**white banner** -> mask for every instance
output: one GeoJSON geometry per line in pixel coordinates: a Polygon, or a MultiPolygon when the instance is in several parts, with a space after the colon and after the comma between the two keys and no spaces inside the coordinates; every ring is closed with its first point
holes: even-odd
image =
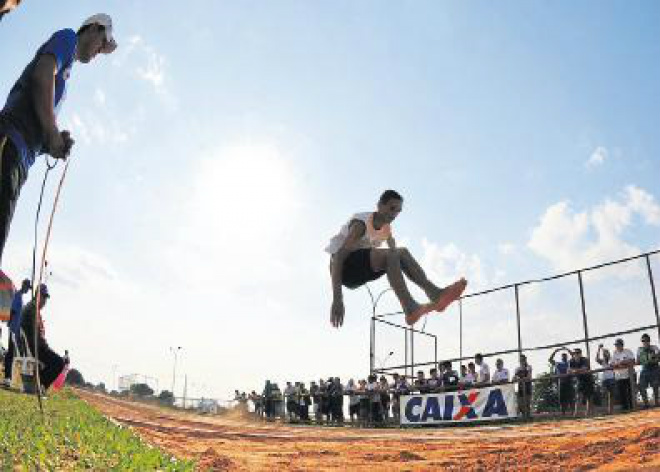
{"type": "Polygon", "coordinates": [[[402,395],[400,401],[400,421],[402,425],[417,425],[500,420],[518,417],[517,400],[514,384],[505,384],[503,385],[435,394],[402,395]]]}

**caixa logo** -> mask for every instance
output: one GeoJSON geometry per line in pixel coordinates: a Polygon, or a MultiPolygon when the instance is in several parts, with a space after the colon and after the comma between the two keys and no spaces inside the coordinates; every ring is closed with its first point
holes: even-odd
{"type": "Polygon", "coordinates": [[[427,423],[461,421],[488,420],[509,418],[516,415],[515,396],[505,392],[500,388],[491,388],[464,392],[460,392],[437,395],[423,395],[406,397],[403,414],[406,423],[427,423]]]}

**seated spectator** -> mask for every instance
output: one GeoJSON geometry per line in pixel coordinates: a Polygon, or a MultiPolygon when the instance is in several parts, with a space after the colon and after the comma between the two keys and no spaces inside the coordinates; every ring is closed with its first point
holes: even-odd
{"type": "Polygon", "coordinates": [[[489,384],[491,379],[490,374],[490,369],[487,363],[484,362],[482,354],[479,353],[475,355],[475,365],[479,368],[478,372],[475,372],[476,380],[477,385],[481,386],[489,384]]]}
{"type": "Polygon", "coordinates": [[[549,359],[549,362],[553,368],[553,374],[563,376],[558,378],[558,387],[560,408],[562,415],[566,415],[570,411],[574,410],[574,395],[573,376],[564,376],[569,373],[569,351],[564,348],[554,350],[549,359]],[[567,351],[562,353],[560,362],[556,362],[554,356],[561,350],[565,350],[567,351]]]}
{"type": "Polygon", "coordinates": [[[453,370],[451,361],[444,361],[442,364],[442,384],[444,389],[448,391],[452,391],[457,389],[459,384],[459,376],[457,372],[453,370]]]}
{"type": "Polygon", "coordinates": [[[427,381],[425,378],[424,372],[420,370],[420,371],[417,372],[417,377],[415,380],[414,384],[414,388],[423,394],[428,393],[428,388],[427,381]]]}
{"type": "Polygon", "coordinates": [[[461,376],[459,380],[459,387],[463,389],[472,388],[472,387],[476,380],[476,376],[474,374],[474,367],[472,373],[467,366],[461,364],[461,376]]]}
{"type": "MultiPolygon", "coordinates": [[[[615,381],[614,372],[612,369],[601,371],[600,376],[601,385],[605,393],[607,406],[609,414],[613,414],[613,412],[615,381]]],[[[603,344],[599,344],[598,350],[596,356],[596,361],[600,366],[602,368],[607,368],[612,366],[611,359],[611,355],[609,350],[603,347],[603,344]]]]}
{"type": "Polygon", "coordinates": [[[498,358],[496,361],[496,369],[492,377],[492,384],[498,384],[507,383],[509,380],[509,371],[505,367],[502,359],[498,358]]]}
{"type": "Polygon", "coordinates": [[[379,386],[381,394],[382,416],[386,422],[389,418],[389,413],[391,401],[390,394],[390,386],[385,376],[381,375],[379,382],[379,386]]]}
{"type": "Polygon", "coordinates": [[[532,383],[532,368],[528,363],[525,355],[521,354],[519,360],[519,365],[515,370],[514,376],[513,380],[518,382],[518,401],[520,410],[524,417],[529,417],[531,413],[532,383]]]}
{"type": "Polygon", "coordinates": [[[580,348],[577,348],[572,351],[572,357],[569,363],[569,373],[576,374],[577,382],[577,388],[578,398],[575,404],[574,416],[577,417],[580,403],[585,406],[585,416],[591,415],[591,410],[594,393],[594,381],[590,369],[589,361],[583,356],[580,348]]]}
{"type": "Polygon", "coordinates": [[[37,342],[38,346],[38,357],[40,365],[40,371],[39,373],[41,385],[45,392],[59,375],[65,367],[63,359],[50,348],[45,339],[45,330],[42,316],[43,310],[49,297],[48,289],[44,283],[39,287],[40,293],[40,316],[37,317],[36,299],[29,302],[24,308],[22,313],[21,328],[25,334],[30,351],[34,356],[35,350],[35,335],[34,331],[35,321],[38,328],[38,338],[37,342]]]}
{"type": "Polygon", "coordinates": [[[616,369],[614,370],[616,386],[621,404],[623,410],[631,410],[633,406],[633,401],[630,380],[630,371],[635,362],[635,357],[631,350],[624,348],[624,341],[620,338],[615,341],[615,349],[612,355],[612,366],[616,369]]]}
{"type": "Polygon", "coordinates": [[[438,376],[438,372],[436,368],[432,368],[430,371],[430,376],[427,380],[427,388],[429,393],[435,393],[440,391],[442,384],[442,379],[438,376]]]}
{"type": "Polygon", "coordinates": [[[642,346],[638,348],[637,355],[637,362],[641,367],[639,386],[640,393],[645,407],[649,406],[647,390],[651,386],[653,393],[655,406],[659,406],[659,397],[658,397],[660,382],[660,351],[658,347],[650,344],[651,340],[649,335],[644,333],[641,338],[642,346]]]}

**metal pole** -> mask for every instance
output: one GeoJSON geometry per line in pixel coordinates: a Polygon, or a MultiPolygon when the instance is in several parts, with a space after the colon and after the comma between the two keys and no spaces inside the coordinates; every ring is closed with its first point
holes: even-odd
{"type": "Polygon", "coordinates": [[[519,287],[517,283],[514,287],[516,310],[517,333],[518,337],[518,347],[519,355],[522,354],[522,348],[521,325],[520,309],[519,298],[519,287]]]}
{"type": "Polygon", "coordinates": [[[370,374],[373,374],[375,365],[375,325],[376,319],[373,315],[371,319],[370,336],[370,374]]]}
{"type": "Polygon", "coordinates": [[[579,285],[581,305],[585,338],[586,355],[587,359],[591,359],[590,353],[589,340],[589,335],[587,319],[584,291],[582,275],[582,271],[578,271],[577,273],[579,285]]]}
{"type": "Polygon", "coordinates": [[[649,256],[647,254],[646,260],[649,278],[653,300],[655,314],[658,332],[659,340],[660,338],[660,315],[658,306],[658,302],[654,282],[652,269],[649,256]]]}
{"type": "Polygon", "coordinates": [[[462,299],[459,299],[459,358],[461,359],[459,362],[459,373],[460,371],[460,366],[462,366],[463,352],[463,312],[462,299]]]}
{"type": "Polygon", "coordinates": [[[435,368],[438,369],[439,369],[438,358],[438,343],[437,336],[434,336],[434,341],[435,359],[435,368]]]}
{"type": "Polygon", "coordinates": [[[404,328],[404,346],[405,350],[404,371],[404,377],[406,377],[408,373],[408,328],[404,328]]]}
{"type": "Polygon", "coordinates": [[[414,351],[414,331],[412,328],[410,331],[410,338],[411,358],[411,373],[414,378],[415,372],[414,351]]]}

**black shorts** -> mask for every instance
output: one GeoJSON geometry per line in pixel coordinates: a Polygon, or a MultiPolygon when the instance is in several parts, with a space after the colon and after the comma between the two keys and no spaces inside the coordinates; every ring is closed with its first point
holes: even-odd
{"type": "Polygon", "coordinates": [[[371,249],[359,249],[350,253],[345,260],[342,271],[342,284],[348,288],[354,289],[363,285],[368,282],[378,279],[385,274],[385,271],[376,272],[371,268],[370,253],[371,249]]]}

